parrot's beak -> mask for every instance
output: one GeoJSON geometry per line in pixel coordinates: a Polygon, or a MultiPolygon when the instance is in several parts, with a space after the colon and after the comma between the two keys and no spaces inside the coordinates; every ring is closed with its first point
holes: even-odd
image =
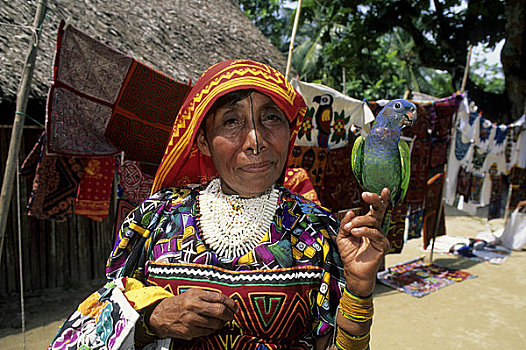
{"type": "Polygon", "coordinates": [[[415,124],[417,119],[417,115],[416,111],[408,111],[404,116],[401,121],[401,124],[404,126],[411,126],[415,124]]]}

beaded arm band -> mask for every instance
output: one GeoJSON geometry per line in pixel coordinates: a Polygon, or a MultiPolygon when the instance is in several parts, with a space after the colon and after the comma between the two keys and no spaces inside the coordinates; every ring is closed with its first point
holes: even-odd
{"type": "Polygon", "coordinates": [[[340,300],[340,311],[343,316],[350,321],[362,323],[372,319],[374,312],[373,304],[372,295],[365,298],[357,296],[351,293],[346,287],[342,296],[340,300]]]}
{"type": "Polygon", "coordinates": [[[365,334],[366,335],[356,337],[351,335],[344,331],[341,327],[337,326],[337,329],[335,345],[338,350],[365,350],[369,348],[370,335],[370,331],[365,334]]]}
{"type": "MultiPolygon", "coordinates": [[[[340,311],[343,317],[354,322],[362,323],[372,319],[374,311],[373,306],[372,295],[364,298],[355,295],[345,287],[342,297],[340,300],[340,311]]],[[[344,329],[337,325],[337,329],[335,343],[337,349],[342,350],[364,350],[369,348],[370,335],[370,331],[364,335],[356,336],[348,334],[344,329]]]]}

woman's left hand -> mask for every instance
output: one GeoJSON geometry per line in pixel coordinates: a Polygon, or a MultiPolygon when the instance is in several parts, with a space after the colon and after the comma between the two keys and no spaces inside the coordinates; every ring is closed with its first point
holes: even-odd
{"type": "Polygon", "coordinates": [[[356,216],[352,211],[348,211],[341,222],[340,228],[336,240],[343,264],[345,272],[345,277],[348,289],[356,295],[361,296],[369,296],[373,291],[376,279],[376,274],[385,254],[389,251],[390,244],[384,234],[380,229],[385,213],[390,201],[390,194],[388,189],[384,187],[380,197],[378,194],[367,192],[362,193],[363,200],[370,205],[370,210],[366,215],[360,216],[356,216]]]}

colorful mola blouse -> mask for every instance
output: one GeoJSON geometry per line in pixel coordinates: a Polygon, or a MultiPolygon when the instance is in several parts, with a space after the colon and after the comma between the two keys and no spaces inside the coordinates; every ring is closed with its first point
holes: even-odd
{"type": "Polygon", "coordinates": [[[202,239],[200,234],[197,197],[201,188],[168,188],[155,193],[132,212],[124,222],[107,264],[107,275],[112,281],[81,304],[75,312],[64,324],[54,339],[51,349],[76,349],[86,345],[85,349],[128,349],[138,345],[148,349],[160,349],[164,346],[171,349],[312,349],[315,339],[332,332],[341,291],[345,284],[341,260],[333,239],[337,233],[339,221],[325,209],[279,185],[279,198],[277,208],[269,230],[257,246],[245,255],[226,260],[217,256],[202,239]],[[186,341],[175,339],[157,339],[147,330],[143,315],[159,301],[166,297],[182,293],[191,288],[199,288],[223,293],[236,301],[240,308],[234,319],[213,335],[186,341]]]}

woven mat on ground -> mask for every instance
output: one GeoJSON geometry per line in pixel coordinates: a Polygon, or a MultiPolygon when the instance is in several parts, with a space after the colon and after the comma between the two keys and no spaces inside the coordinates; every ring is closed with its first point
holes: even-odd
{"type": "Polygon", "coordinates": [[[477,276],[461,270],[451,269],[427,262],[421,257],[400,264],[394,265],[377,274],[377,278],[382,284],[406,293],[415,297],[422,297],[441,288],[445,287],[454,283],[461,282],[467,279],[476,277],[477,276]]]}
{"type": "Polygon", "coordinates": [[[162,158],[173,122],[190,86],[181,83],[94,39],[70,25],[66,26],[61,22],[58,34],[52,86],[49,93],[46,126],[48,152],[67,156],[86,157],[109,156],[124,151],[127,159],[158,164],[162,158]]]}

